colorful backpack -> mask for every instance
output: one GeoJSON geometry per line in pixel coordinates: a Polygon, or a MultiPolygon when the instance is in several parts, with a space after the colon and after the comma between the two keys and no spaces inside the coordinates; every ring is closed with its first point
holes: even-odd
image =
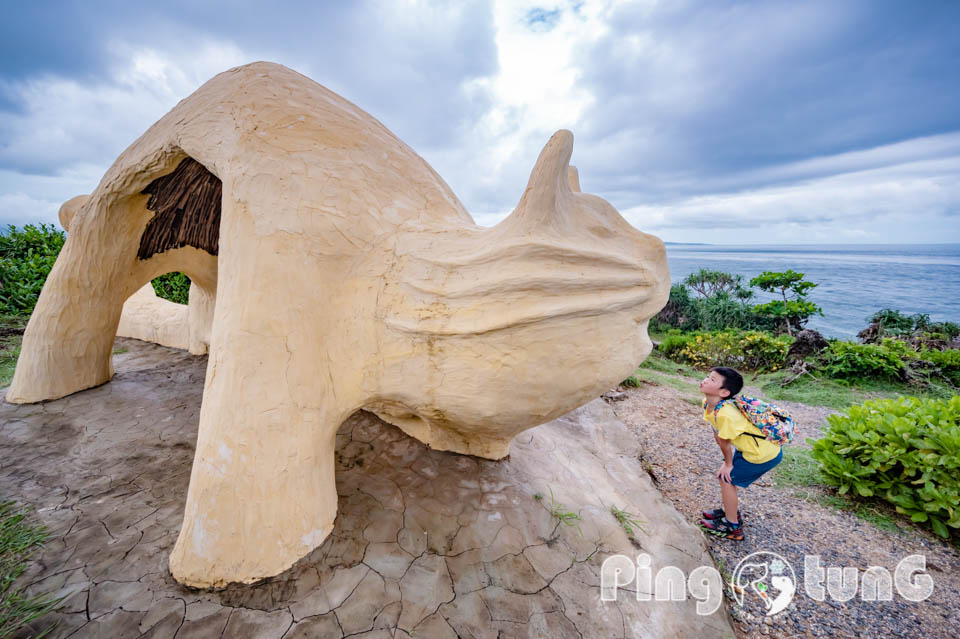
{"type": "MultiPolygon", "coordinates": [[[[798,429],[791,415],[783,409],[756,398],[736,396],[732,400],[741,413],[754,425],[763,432],[763,438],[773,443],[781,446],[790,443],[794,437],[798,429]]],[[[717,403],[714,412],[714,420],[723,403],[731,400],[725,399],[717,403]]],[[[761,436],[750,433],[745,433],[759,439],[761,436]]]]}

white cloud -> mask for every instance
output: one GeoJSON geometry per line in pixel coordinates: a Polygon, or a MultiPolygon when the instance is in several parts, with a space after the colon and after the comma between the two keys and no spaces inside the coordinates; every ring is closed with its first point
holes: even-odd
{"type": "Polygon", "coordinates": [[[25,224],[56,223],[59,227],[58,214],[59,208],[65,201],[77,195],[90,193],[102,175],[103,167],[87,164],[80,164],[55,175],[25,175],[12,171],[0,169],[0,229],[10,224],[21,226],[25,224]]]}
{"type": "Polygon", "coordinates": [[[5,232],[7,224],[21,227],[27,224],[39,224],[43,223],[54,224],[59,228],[58,215],[60,203],[36,199],[22,192],[0,194],[0,218],[3,222],[0,226],[0,233],[5,232]]]}
{"type": "Polygon", "coordinates": [[[73,79],[54,76],[36,78],[9,89],[23,109],[17,114],[6,113],[0,122],[3,144],[0,148],[0,167],[13,168],[26,173],[55,174],[78,164],[94,163],[102,167],[101,175],[120,152],[179,101],[216,73],[250,60],[232,44],[208,43],[189,53],[162,52],[118,43],[111,47],[118,62],[106,81],[85,84],[73,79]]]}
{"type": "Polygon", "coordinates": [[[754,243],[767,241],[785,243],[832,242],[847,240],[892,243],[935,241],[947,242],[960,240],[960,153],[944,157],[898,162],[894,159],[914,156],[913,149],[929,145],[947,149],[956,136],[946,136],[944,140],[917,140],[863,154],[849,154],[802,163],[773,171],[782,176],[802,174],[813,167],[873,165],[885,158],[893,164],[760,188],[746,189],[738,192],[696,196],[669,203],[633,207],[622,212],[635,226],[673,241],[720,243],[754,243]]]}
{"type": "Polygon", "coordinates": [[[575,56],[576,49],[601,36],[607,29],[601,8],[609,3],[592,3],[581,12],[573,11],[568,3],[546,6],[533,0],[498,1],[493,5],[498,67],[496,74],[474,80],[464,89],[489,95],[491,107],[474,122],[469,138],[470,148],[425,150],[423,154],[449,182],[479,223],[490,224],[503,217],[519,200],[539,151],[555,131],[562,128],[576,129],[582,115],[593,101],[593,96],[580,80],[583,70],[575,56]],[[551,21],[531,24],[528,18],[537,8],[551,14],[551,21]]]}
{"type": "MultiPolygon", "coordinates": [[[[301,8],[301,20],[282,37],[272,38],[258,21],[236,14],[212,26],[202,19],[178,25],[179,10],[158,10],[164,35],[144,43],[104,38],[109,66],[87,76],[34,76],[14,84],[0,82],[18,111],[0,111],[0,223],[54,215],[61,201],[91,189],[122,150],[179,101],[219,71],[257,59],[274,60],[303,72],[373,114],[431,163],[481,225],[493,225],[518,202],[540,149],[558,128],[570,128],[576,136],[574,156],[584,190],[607,198],[640,228],[677,241],[948,241],[960,237],[960,133],[928,134],[955,129],[945,118],[923,129],[923,105],[951,105],[914,78],[935,78],[950,60],[922,52],[932,41],[908,30],[889,52],[884,37],[848,42],[876,12],[866,5],[813,2],[790,6],[612,0],[498,0],[457,3],[376,0],[332,9],[319,4],[301,8]],[[920,105],[915,111],[899,111],[888,104],[898,100],[920,105]],[[904,68],[876,61],[892,54],[904,68]],[[935,62],[913,67],[909,54],[935,62]]],[[[201,17],[216,13],[200,6],[201,17]]],[[[272,15],[275,28],[285,20],[272,15]]]]}

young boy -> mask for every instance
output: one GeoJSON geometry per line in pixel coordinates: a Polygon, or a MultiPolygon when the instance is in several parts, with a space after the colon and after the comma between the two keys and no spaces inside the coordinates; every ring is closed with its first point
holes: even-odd
{"type": "Polygon", "coordinates": [[[724,463],[716,474],[720,484],[723,507],[703,512],[703,518],[699,523],[707,532],[720,537],[736,540],[744,540],[738,507],[737,486],[746,487],[781,462],[782,454],[780,446],[767,440],[761,431],[744,416],[733,402],[724,402],[716,412],[717,403],[737,396],[743,386],[743,378],[735,369],[724,367],[717,367],[698,385],[705,398],[703,418],[715,429],[714,437],[723,454],[724,463]]]}

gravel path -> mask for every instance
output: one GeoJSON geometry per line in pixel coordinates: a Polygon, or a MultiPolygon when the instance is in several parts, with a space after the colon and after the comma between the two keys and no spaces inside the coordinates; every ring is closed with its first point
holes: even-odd
{"type": "MultiPolygon", "coordinates": [[[[856,637],[860,639],[888,637],[957,637],[960,626],[960,553],[956,548],[897,516],[898,532],[886,531],[860,519],[850,510],[839,510],[798,497],[796,487],[778,484],[775,470],[739,494],[746,538],[742,543],[705,536],[719,567],[727,579],[740,560],[756,551],[773,551],[784,557],[797,573],[797,593],[786,611],[767,618],[761,600],[747,595],[742,608],[731,598],[729,602],[738,637],[856,637]],[[894,590],[893,601],[862,601],[859,593],[844,603],[831,599],[829,593],[821,603],[810,597],[804,589],[804,555],[818,555],[821,566],[856,567],[861,573],[870,566],[881,566],[893,573],[899,561],[911,554],[925,555],[927,570],[935,585],[930,598],[918,603],[905,600],[894,590]]],[[[619,418],[635,433],[643,451],[643,464],[664,494],[683,515],[696,522],[701,510],[720,505],[719,489],[714,474],[723,459],[698,408],[683,399],[679,390],[647,381],[640,388],[622,389],[627,397],[612,404],[619,418]]],[[[776,402],[792,411],[801,428],[801,439],[819,437],[831,409],[781,401],[776,402]]],[[[745,394],[763,396],[756,388],[746,388],[745,394]]],[[[807,443],[795,442],[790,447],[807,447],[807,443]]]]}

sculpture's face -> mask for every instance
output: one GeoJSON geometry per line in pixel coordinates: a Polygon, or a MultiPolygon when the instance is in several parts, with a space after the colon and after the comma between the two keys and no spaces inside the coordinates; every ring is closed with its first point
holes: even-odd
{"type": "Polygon", "coordinates": [[[544,150],[523,199],[511,216],[494,228],[451,232],[438,241],[437,233],[409,233],[398,242],[400,272],[391,292],[383,298],[387,330],[395,340],[394,358],[385,357],[384,393],[436,427],[450,428],[477,437],[511,437],[517,432],[568,412],[628,377],[651,350],[645,326],[665,301],[670,286],[663,243],[635,229],[607,202],[595,196],[571,192],[566,178],[569,152],[557,135],[544,150]],[[482,388],[482,394],[464,390],[482,388]]]}

